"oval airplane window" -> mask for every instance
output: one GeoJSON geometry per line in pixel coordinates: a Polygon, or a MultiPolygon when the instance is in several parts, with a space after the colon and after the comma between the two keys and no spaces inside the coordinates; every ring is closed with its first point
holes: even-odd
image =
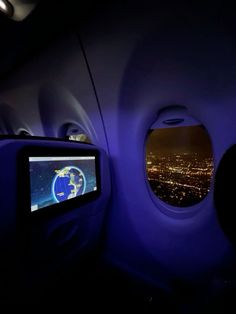
{"type": "Polygon", "coordinates": [[[167,119],[161,122],[169,127],[160,127],[150,130],[146,144],[146,172],[150,187],[156,196],[162,201],[170,205],[177,207],[187,207],[195,205],[202,201],[207,195],[210,190],[211,181],[213,172],[213,155],[211,141],[207,132],[203,125],[199,124],[195,125],[182,125],[184,119],[176,118],[172,119],[167,119]]]}
{"type": "Polygon", "coordinates": [[[92,143],[91,139],[83,128],[77,124],[74,123],[64,124],[60,131],[60,136],[72,141],[75,141],[87,143],[92,143]]]}
{"type": "Polygon", "coordinates": [[[89,136],[83,133],[78,133],[80,134],[72,134],[66,137],[70,140],[73,141],[75,141],[87,143],[92,143],[89,137],[87,137],[89,136]]]}

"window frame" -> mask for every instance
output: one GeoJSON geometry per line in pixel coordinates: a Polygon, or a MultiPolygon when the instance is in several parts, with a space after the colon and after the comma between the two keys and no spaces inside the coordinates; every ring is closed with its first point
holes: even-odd
{"type": "Polygon", "coordinates": [[[149,194],[153,202],[158,209],[165,214],[172,217],[181,218],[188,218],[194,216],[198,212],[207,206],[210,206],[213,200],[214,185],[215,169],[215,160],[213,142],[211,137],[207,129],[203,123],[197,119],[192,116],[190,116],[185,108],[181,106],[181,107],[166,108],[160,112],[157,119],[150,127],[146,133],[145,141],[144,146],[144,169],[145,179],[149,194]],[[209,191],[203,199],[199,202],[191,206],[183,206],[185,207],[171,205],[162,200],[159,196],[154,193],[149,182],[148,177],[146,161],[147,151],[147,142],[151,132],[157,129],[166,128],[170,128],[188,126],[195,126],[199,125],[203,126],[208,136],[211,143],[212,154],[213,160],[213,170],[210,182],[209,191]],[[179,122],[172,124],[165,124],[165,120],[175,120],[179,122]]]}

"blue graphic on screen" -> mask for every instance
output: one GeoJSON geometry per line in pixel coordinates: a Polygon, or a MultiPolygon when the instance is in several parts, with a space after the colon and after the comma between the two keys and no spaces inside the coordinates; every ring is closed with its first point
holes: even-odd
{"type": "Polygon", "coordinates": [[[95,156],[84,156],[76,157],[29,157],[30,167],[31,206],[31,211],[32,211],[71,199],[93,191],[97,191],[95,160],[95,156]]]}

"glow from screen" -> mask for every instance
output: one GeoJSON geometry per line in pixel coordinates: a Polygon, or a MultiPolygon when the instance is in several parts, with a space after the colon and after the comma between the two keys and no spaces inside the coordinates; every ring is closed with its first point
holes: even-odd
{"type": "Polygon", "coordinates": [[[30,187],[31,208],[31,212],[39,210],[40,208],[44,208],[58,203],[65,202],[73,198],[81,197],[83,195],[97,190],[96,168],[95,163],[96,156],[46,156],[44,157],[29,157],[30,187]]]}

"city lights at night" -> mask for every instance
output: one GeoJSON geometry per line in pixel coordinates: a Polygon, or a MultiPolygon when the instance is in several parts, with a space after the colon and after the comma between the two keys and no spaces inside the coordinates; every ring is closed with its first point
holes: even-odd
{"type": "Polygon", "coordinates": [[[174,206],[185,207],[194,205],[200,202],[208,193],[210,189],[210,184],[213,171],[213,159],[210,139],[203,126],[191,126],[189,127],[184,127],[160,129],[154,130],[150,135],[147,142],[146,159],[146,166],[149,183],[154,193],[163,201],[174,206]]]}

